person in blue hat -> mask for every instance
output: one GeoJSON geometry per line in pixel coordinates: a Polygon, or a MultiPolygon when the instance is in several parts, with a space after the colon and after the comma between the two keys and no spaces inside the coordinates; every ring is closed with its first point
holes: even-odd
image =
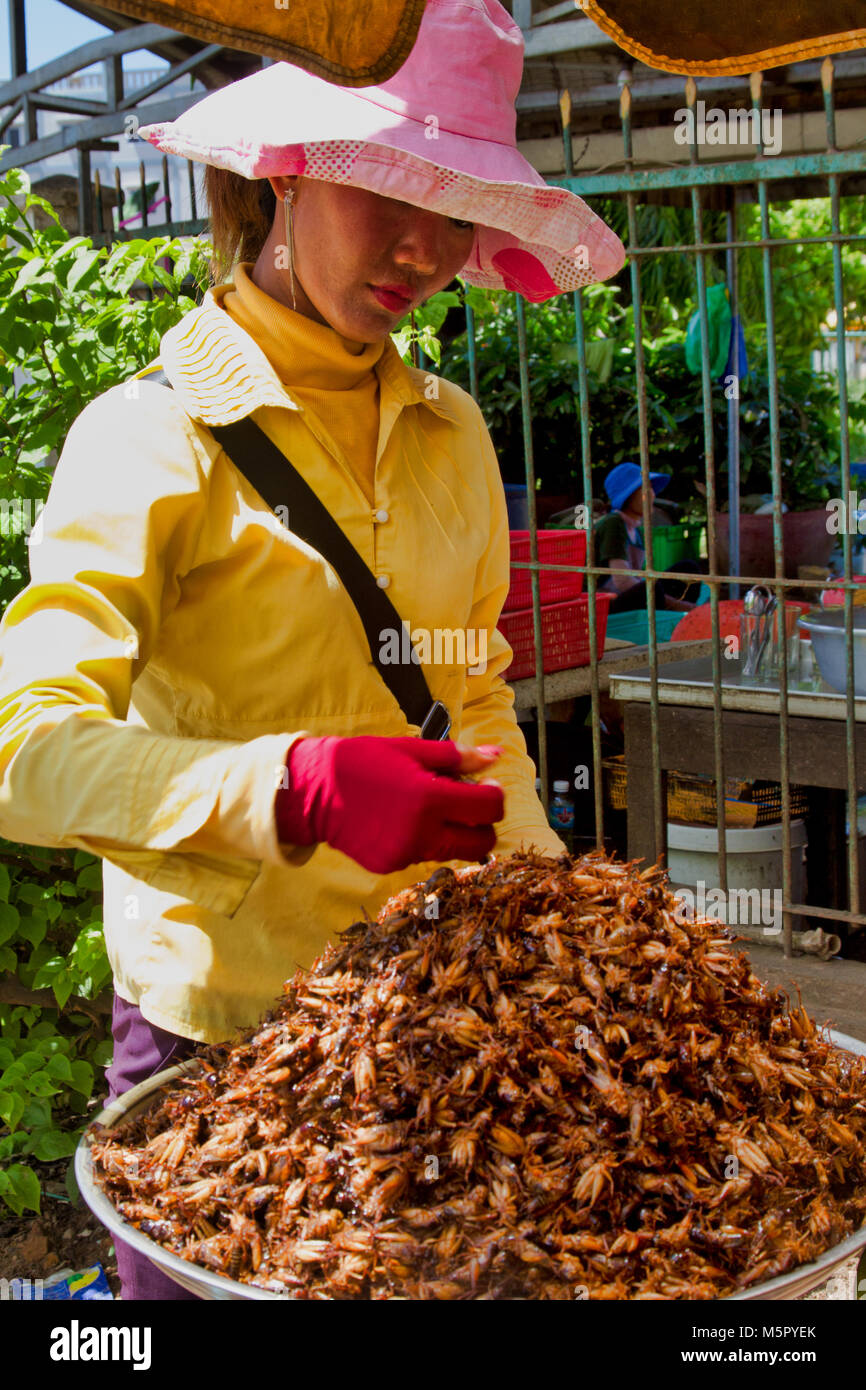
{"type": "MultiPolygon", "coordinates": [[[[598,566],[618,571],[641,569],[646,565],[646,554],[642,529],[643,511],[641,469],[635,462],[623,462],[611,469],[605,478],[604,487],[611,505],[611,511],[595,524],[595,561],[598,566]]],[[[614,573],[599,584],[599,591],[613,592],[616,596],[610,608],[611,612],[645,609],[647,605],[646,581],[625,573],[614,573]]],[[[682,596],[686,592],[681,581],[656,580],[656,607],[688,612],[695,604],[682,596]]],[[[654,497],[668,485],[671,475],[664,473],[649,473],[654,497]]],[[[690,570],[697,567],[693,561],[677,561],[677,570],[690,570]]]]}

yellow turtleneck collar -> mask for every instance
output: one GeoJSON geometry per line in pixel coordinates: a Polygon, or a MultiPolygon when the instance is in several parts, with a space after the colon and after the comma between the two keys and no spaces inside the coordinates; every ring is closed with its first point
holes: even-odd
{"type": "Polygon", "coordinates": [[[384,341],[360,345],[344,338],[328,325],[321,324],[291,309],[263,291],[251,278],[252,262],[235,265],[232,286],[225,291],[221,305],[239,325],[255,339],[283,383],[292,390],[353,391],[368,380],[384,350],[384,341]]]}

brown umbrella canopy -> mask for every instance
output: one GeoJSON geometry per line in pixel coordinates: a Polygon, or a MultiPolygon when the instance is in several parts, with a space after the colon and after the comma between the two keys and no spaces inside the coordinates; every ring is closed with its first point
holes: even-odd
{"type": "Polygon", "coordinates": [[[723,0],[692,0],[688,3],[673,3],[669,0],[581,0],[577,7],[623,48],[644,63],[658,69],[696,75],[741,74],[866,46],[866,0],[723,0]]]}
{"type": "Polygon", "coordinates": [[[144,22],[160,23],[208,43],[216,43],[292,63],[338,85],[358,87],[382,83],[392,76],[404,62],[413,47],[424,10],[425,0],[328,0],[254,0],[107,0],[106,7],[144,22]]]}

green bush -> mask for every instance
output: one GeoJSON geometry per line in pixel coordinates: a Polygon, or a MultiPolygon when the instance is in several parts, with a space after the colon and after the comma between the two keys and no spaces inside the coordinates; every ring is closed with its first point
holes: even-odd
{"type": "MultiPolygon", "coordinates": [[[[548,493],[567,494],[577,503],[583,499],[577,356],[573,302],[570,294],[543,305],[525,307],[535,470],[538,486],[548,493]]],[[[683,348],[686,324],[695,304],[687,303],[678,312],[671,304],[656,337],[644,336],[647,426],[651,467],[674,475],[665,496],[680,503],[689,515],[706,515],[700,489],[705,477],[705,446],[701,379],[687,370],[683,348]]],[[[631,310],[615,285],[603,284],[584,290],[584,305],[593,495],[602,498],[604,474],[617,463],[639,459],[639,410],[631,310]]],[[[834,378],[813,373],[807,360],[786,353],[777,376],[783,499],[792,510],[818,506],[839,491],[840,458],[838,385],[834,378]]],[[[476,322],[476,356],[481,406],[507,483],[523,483],[525,472],[516,310],[513,296],[498,295],[495,311],[476,322]]],[[[768,374],[759,351],[750,346],[750,373],[740,384],[741,495],[772,491],[768,374]]],[[[720,505],[727,497],[727,400],[722,382],[713,382],[712,407],[717,496],[720,505]]],[[[441,371],[469,389],[468,351],[465,331],[443,347],[441,371]]],[[[852,390],[849,411],[853,458],[866,442],[866,400],[852,390]]],[[[658,324],[665,316],[659,308],[653,317],[658,324]]],[[[751,337],[762,340],[760,324],[751,337]]]]}
{"type": "Polygon", "coordinates": [[[209,247],[205,239],[156,237],[117,243],[112,248],[95,248],[88,237],[72,236],[62,227],[49,203],[30,192],[26,172],[13,169],[0,176],[0,504],[0,610],[28,582],[27,538],[51,485],[51,455],[60,449],[72,422],[89,401],[157,357],[161,336],[197,303],[186,291],[206,284],[209,247]],[[42,208],[53,221],[47,229],[33,230],[24,214],[33,205],[42,208]],[[130,293],[136,283],[153,298],[133,298],[130,293]]]}
{"type": "MultiPolygon", "coordinates": [[[[0,536],[0,611],[29,581],[27,539],[50,488],[53,452],[59,451],[71,423],[89,401],[157,357],[161,336],[195,305],[207,281],[208,241],[153,236],[95,249],[89,238],[69,235],[46,200],[31,195],[26,173],[13,169],[0,177],[0,536]],[[49,214],[51,226],[34,231],[24,213],[36,204],[49,214]]],[[[111,1055],[109,969],[103,940],[100,861],[92,855],[0,841],[0,1201],[17,1213],[39,1209],[40,1183],[28,1160],[55,1160],[72,1154],[92,1094],[111,1055]]]]}
{"type": "Polygon", "coordinates": [[[67,852],[0,841],[0,1117],[4,1127],[0,1137],[0,1197],[14,1212],[39,1208],[39,1182],[25,1159],[55,1160],[72,1154],[98,1072],[111,1058],[111,1037],[104,989],[111,975],[103,940],[100,861],[82,851],[67,852]],[[40,992],[49,990],[54,1002],[41,1003],[40,992]]]}

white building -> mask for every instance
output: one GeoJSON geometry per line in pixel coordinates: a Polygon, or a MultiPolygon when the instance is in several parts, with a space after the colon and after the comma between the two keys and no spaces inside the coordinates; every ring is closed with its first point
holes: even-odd
{"type": "MultiPolygon", "coordinates": [[[[121,187],[127,196],[141,187],[140,162],[144,165],[146,183],[160,183],[156,199],[162,198],[162,155],[145,140],[134,138],[135,124],[146,124],[148,100],[129,111],[128,131],[105,138],[118,145],[117,151],[95,149],[90,151],[91,176],[98,171],[103,188],[114,188],[115,168],[120,170],[121,187]]],[[[67,77],[45,88],[45,93],[97,101],[106,100],[105,73],[101,63],[67,77]]],[[[168,167],[172,220],[176,222],[191,219],[192,213],[187,161],[169,157],[168,167]]],[[[52,175],[64,174],[78,179],[78,156],[75,147],[27,165],[26,170],[33,184],[52,175]]],[[[88,122],[89,116],[40,109],[38,116],[40,138],[62,133],[74,137],[76,126],[88,122]]],[[[207,94],[207,89],[189,74],[165,86],[151,96],[150,101],[157,102],[188,93],[200,98],[207,94]]],[[[147,87],[163,73],[166,65],[156,67],[124,70],[124,90],[127,95],[147,87]]],[[[18,146],[27,143],[23,117],[19,116],[2,137],[2,143],[18,146]]],[[[203,204],[199,195],[203,166],[195,165],[197,217],[203,216],[203,204]]],[[[161,202],[149,216],[149,226],[155,230],[165,217],[165,206],[161,202]]],[[[124,217],[131,229],[142,224],[127,202],[124,217]]]]}

